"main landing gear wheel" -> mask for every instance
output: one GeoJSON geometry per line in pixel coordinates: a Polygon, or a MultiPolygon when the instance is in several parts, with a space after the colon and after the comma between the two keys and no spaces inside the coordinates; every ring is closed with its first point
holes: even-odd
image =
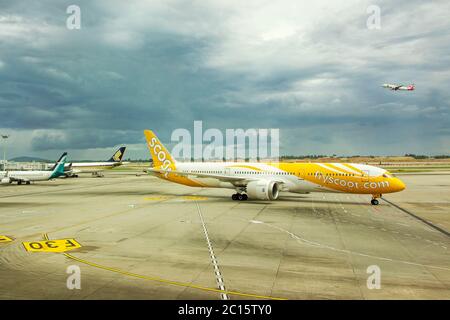
{"type": "Polygon", "coordinates": [[[232,195],[232,200],[237,201],[246,201],[248,198],[249,197],[245,194],[244,194],[237,193],[232,195]]]}

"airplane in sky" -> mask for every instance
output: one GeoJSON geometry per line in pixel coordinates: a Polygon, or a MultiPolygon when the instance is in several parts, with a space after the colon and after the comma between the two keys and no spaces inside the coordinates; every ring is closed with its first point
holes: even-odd
{"type": "MultiPolygon", "coordinates": [[[[67,163],[65,166],[65,177],[78,177],[78,174],[83,173],[90,173],[94,176],[103,177],[102,171],[114,168],[123,164],[122,159],[126,149],[126,147],[120,147],[112,156],[110,159],[104,162],[78,162],[67,163]]],[[[55,166],[51,164],[49,168],[53,168],[55,166]]]]}
{"type": "Polygon", "coordinates": [[[415,89],[415,85],[413,84],[406,86],[402,85],[390,84],[383,84],[382,86],[383,88],[387,88],[393,91],[399,91],[397,90],[404,91],[414,91],[415,89]]]}
{"type": "Polygon", "coordinates": [[[233,189],[237,192],[231,196],[233,200],[244,201],[248,199],[261,200],[277,200],[281,192],[288,192],[304,194],[314,192],[330,192],[372,195],[371,205],[378,205],[382,194],[397,192],[405,190],[405,184],[386,170],[373,166],[349,163],[288,163],[206,162],[195,162],[177,163],[152,131],[146,129],[144,132],[153,162],[153,167],[146,170],[150,174],[162,179],[181,184],[194,187],[204,187],[233,189]]]}
{"type": "Polygon", "coordinates": [[[18,185],[24,184],[29,184],[36,181],[44,181],[52,179],[57,178],[64,175],[64,168],[66,161],[67,157],[67,153],[63,153],[62,155],[56,163],[51,171],[0,171],[0,184],[9,184],[16,181],[18,185]]]}

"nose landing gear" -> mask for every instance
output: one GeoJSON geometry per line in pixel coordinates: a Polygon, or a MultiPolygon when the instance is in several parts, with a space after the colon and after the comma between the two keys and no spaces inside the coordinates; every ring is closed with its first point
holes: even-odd
{"type": "Polygon", "coordinates": [[[381,198],[382,196],[381,194],[377,194],[372,196],[371,204],[373,205],[377,205],[379,204],[379,200],[378,202],[377,198],[381,198]]]}

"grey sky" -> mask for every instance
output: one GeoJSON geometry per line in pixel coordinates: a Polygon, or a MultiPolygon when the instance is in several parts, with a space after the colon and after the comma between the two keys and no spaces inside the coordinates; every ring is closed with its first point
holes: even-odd
{"type": "Polygon", "coordinates": [[[147,158],[142,129],[153,129],[164,142],[169,142],[171,131],[177,128],[192,129],[194,120],[203,120],[204,128],[281,128],[281,154],[400,154],[409,153],[448,154],[450,149],[450,22],[448,18],[450,2],[446,1],[287,1],[107,1],[0,1],[0,132],[10,132],[9,156],[30,155],[53,158],[63,151],[69,151],[73,158],[107,158],[118,144],[129,145],[129,155],[134,158],[147,158]],[[81,30],[67,30],[66,25],[66,7],[75,3],[81,7],[81,30]],[[381,30],[366,29],[367,7],[375,3],[381,7],[381,30]],[[416,92],[391,92],[379,87],[384,82],[416,84],[416,92]]]}

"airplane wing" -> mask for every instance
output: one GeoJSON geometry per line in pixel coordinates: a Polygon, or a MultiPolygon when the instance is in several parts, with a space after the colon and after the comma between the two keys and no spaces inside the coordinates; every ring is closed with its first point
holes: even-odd
{"type": "MultiPolygon", "coordinates": [[[[219,174],[197,173],[188,172],[184,172],[173,170],[170,171],[161,169],[150,168],[145,171],[149,172],[160,173],[162,174],[165,173],[169,173],[178,175],[183,176],[190,176],[202,178],[212,178],[217,179],[224,182],[229,182],[233,184],[245,185],[252,181],[257,181],[262,179],[260,178],[254,177],[236,176],[232,176],[219,174]]],[[[270,179],[282,184],[286,182],[284,180],[278,179],[270,179]]]]}

